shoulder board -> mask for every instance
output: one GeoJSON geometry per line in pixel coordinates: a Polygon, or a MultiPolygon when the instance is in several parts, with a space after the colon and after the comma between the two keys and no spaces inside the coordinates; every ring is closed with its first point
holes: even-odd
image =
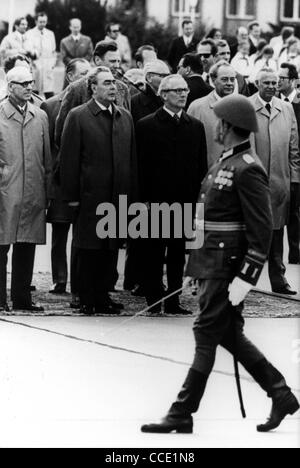
{"type": "Polygon", "coordinates": [[[243,160],[249,165],[254,163],[255,161],[253,157],[249,154],[245,154],[244,156],[243,154],[243,160]]]}

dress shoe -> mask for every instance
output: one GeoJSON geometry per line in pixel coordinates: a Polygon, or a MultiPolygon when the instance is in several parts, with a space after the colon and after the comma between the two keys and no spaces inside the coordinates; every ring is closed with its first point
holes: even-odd
{"type": "Polygon", "coordinates": [[[194,313],[191,311],[183,308],[179,305],[177,305],[173,307],[168,305],[165,305],[165,309],[164,310],[165,314],[170,315],[191,315],[194,313]]]}
{"type": "Polygon", "coordinates": [[[25,306],[19,305],[13,305],[13,310],[16,311],[21,311],[38,312],[44,312],[44,308],[35,304],[35,303],[30,304],[32,305],[23,305],[25,306]]]}
{"type": "Polygon", "coordinates": [[[286,285],[279,288],[274,288],[273,291],[275,293],[285,295],[296,295],[299,293],[296,291],[292,290],[290,286],[288,285],[286,285]]]}
{"type": "Polygon", "coordinates": [[[289,259],[289,264],[294,265],[298,265],[300,264],[300,260],[298,259],[289,259]]]}
{"type": "Polygon", "coordinates": [[[83,305],[81,306],[80,307],[80,313],[86,315],[95,315],[95,308],[92,306],[83,305]]]}
{"type": "Polygon", "coordinates": [[[10,309],[7,303],[6,304],[0,305],[0,313],[3,312],[10,312],[10,309]]]}
{"type": "Polygon", "coordinates": [[[72,296],[72,300],[70,304],[70,308],[77,310],[80,309],[80,300],[78,296],[77,298],[77,296],[73,294],[72,296]]]}
{"type": "Polygon", "coordinates": [[[300,407],[298,402],[296,398],[291,391],[286,392],[278,392],[278,396],[273,396],[273,401],[271,413],[265,424],[257,425],[257,432],[268,432],[277,428],[285,417],[288,415],[292,415],[298,411],[300,407]]]}
{"type": "Polygon", "coordinates": [[[109,307],[111,307],[117,309],[122,310],[124,309],[124,305],[121,303],[120,303],[113,301],[110,297],[109,300],[109,307]]]}
{"type": "Polygon", "coordinates": [[[124,280],[123,286],[123,290],[126,291],[131,291],[137,286],[134,283],[132,284],[128,282],[125,282],[124,280]]]}
{"type": "Polygon", "coordinates": [[[178,433],[182,433],[189,434],[193,432],[193,420],[192,416],[181,418],[168,415],[162,419],[160,423],[155,423],[143,425],[140,430],[145,433],[170,433],[174,431],[178,433]]]}
{"type": "Polygon", "coordinates": [[[66,283],[59,283],[55,285],[54,289],[49,291],[50,294],[58,295],[65,294],[66,292],[66,283]]]}
{"type": "Polygon", "coordinates": [[[95,313],[101,315],[120,315],[121,311],[119,308],[116,308],[110,305],[106,305],[102,306],[96,306],[95,309],[95,313]]]}

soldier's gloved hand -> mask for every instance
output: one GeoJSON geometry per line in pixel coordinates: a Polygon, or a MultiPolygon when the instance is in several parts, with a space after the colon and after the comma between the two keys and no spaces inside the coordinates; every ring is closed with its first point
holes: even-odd
{"type": "Polygon", "coordinates": [[[232,283],[230,284],[228,289],[229,293],[229,300],[232,304],[233,306],[237,306],[242,302],[243,302],[249,292],[252,288],[251,284],[246,282],[238,277],[235,277],[232,283]]]}

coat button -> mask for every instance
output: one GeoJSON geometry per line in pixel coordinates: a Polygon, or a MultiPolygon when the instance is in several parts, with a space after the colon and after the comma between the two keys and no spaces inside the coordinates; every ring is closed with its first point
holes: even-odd
{"type": "Polygon", "coordinates": [[[225,245],[222,241],[219,245],[219,246],[222,250],[225,246],[225,245]]]}

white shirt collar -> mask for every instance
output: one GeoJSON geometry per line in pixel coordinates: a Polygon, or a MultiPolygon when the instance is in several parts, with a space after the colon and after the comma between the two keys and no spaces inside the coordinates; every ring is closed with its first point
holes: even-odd
{"type": "Polygon", "coordinates": [[[94,99],[96,104],[100,107],[101,110],[106,111],[108,110],[112,115],[113,112],[112,106],[111,104],[108,108],[103,105],[95,99],[94,99]]]}
{"type": "Polygon", "coordinates": [[[284,96],[286,95],[281,94],[281,99],[284,100],[287,98],[289,99],[290,103],[292,103],[297,94],[296,90],[294,89],[290,94],[289,96],[284,96]]]}
{"type": "Polygon", "coordinates": [[[80,34],[76,36],[72,35],[72,36],[74,40],[75,41],[79,41],[81,37],[81,34],[80,34]]]}
{"type": "Polygon", "coordinates": [[[222,97],[218,95],[216,91],[214,91],[214,95],[217,100],[217,101],[221,101],[222,99],[222,97]]]}
{"type": "Polygon", "coordinates": [[[163,108],[167,113],[173,117],[176,115],[177,115],[180,119],[183,111],[181,110],[177,113],[175,113],[170,110],[164,106],[163,108]]]}
{"type": "Polygon", "coordinates": [[[259,41],[259,40],[252,35],[250,33],[249,38],[253,41],[251,42],[255,45],[253,46],[257,46],[259,41]]]}
{"type": "Polygon", "coordinates": [[[265,108],[267,104],[270,104],[271,108],[273,107],[273,97],[272,99],[269,103],[263,100],[259,94],[258,93],[258,97],[261,102],[265,108]]]}
{"type": "Polygon", "coordinates": [[[193,38],[193,36],[188,37],[188,36],[183,35],[183,38],[186,45],[188,45],[192,42],[193,38]]]}

